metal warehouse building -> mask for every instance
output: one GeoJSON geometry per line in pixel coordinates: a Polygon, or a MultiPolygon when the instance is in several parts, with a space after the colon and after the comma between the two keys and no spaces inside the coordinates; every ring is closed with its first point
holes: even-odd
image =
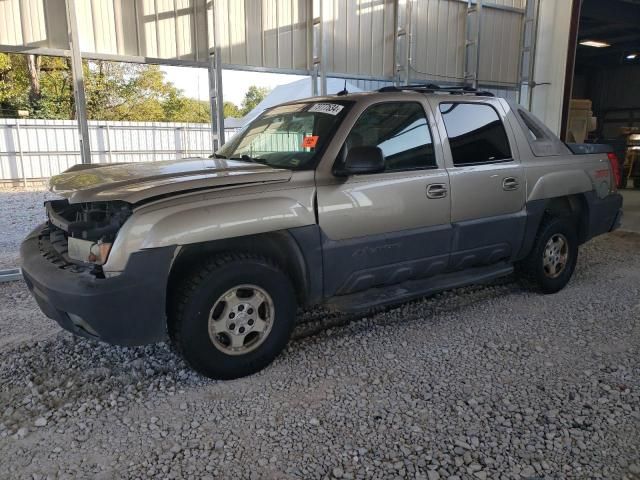
{"type": "MultiPolygon", "coordinates": [[[[70,57],[73,68],[78,128],[76,161],[90,161],[91,140],[84,105],[82,58],[208,68],[212,117],[211,142],[224,142],[222,69],[311,75],[317,94],[326,93],[326,78],[345,78],[365,90],[391,84],[425,83],[466,84],[490,90],[520,102],[544,120],[556,132],[566,131],[581,13],[602,18],[617,24],[635,22],[639,4],[626,0],[603,2],[596,0],[438,0],[6,0],[0,3],[0,51],[70,57]]],[[[593,32],[601,34],[607,30],[606,24],[593,32]]]]}

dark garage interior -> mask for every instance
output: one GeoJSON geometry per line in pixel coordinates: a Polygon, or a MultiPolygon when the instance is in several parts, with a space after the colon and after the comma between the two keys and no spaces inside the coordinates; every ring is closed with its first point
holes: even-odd
{"type": "Polygon", "coordinates": [[[584,0],[580,8],[576,47],[574,76],[565,137],[567,141],[608,143],[614,146],[620,163],[624,165],[624,175],[623,186],[640,188],[640,88],[640,2],[636,0],[584,0]]]}

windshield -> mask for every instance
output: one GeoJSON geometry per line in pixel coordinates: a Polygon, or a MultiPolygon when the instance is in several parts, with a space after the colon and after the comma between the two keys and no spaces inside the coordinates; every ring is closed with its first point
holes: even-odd
{"type": "Polygon", "coordinates": [[[215,156],[260,163],[279,168],[296,169],[314,168],[316,155],[328,141],[346,113],[347,102],[310,102],[278,106],[266,111],[236,135],[226,144],[216,152],[215,156]]]}

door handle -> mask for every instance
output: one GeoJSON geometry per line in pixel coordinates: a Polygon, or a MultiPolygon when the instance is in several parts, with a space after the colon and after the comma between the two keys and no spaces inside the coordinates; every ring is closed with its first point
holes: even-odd
{"type": "Polygon", "coordinates": [[[507,177],[503,179],[502,186],[503,190],[508,191],[518,190],[519,184],[518,179],[514,177],[507,177]]]}
{"type": "Polygon", "coordinates": [[[428,184],[426,194],[428,198],[433,199],[437,199],[446,197],[447,193],[447,188],[445,184],[428,184]]]}

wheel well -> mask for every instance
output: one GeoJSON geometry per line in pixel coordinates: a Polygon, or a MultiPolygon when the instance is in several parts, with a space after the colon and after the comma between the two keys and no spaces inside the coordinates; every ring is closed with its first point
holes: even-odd
{"type": "MultiPolygon", "coordinates": [[[[306,304],[308,291],[308,279],[306,263],[299,247],[291,235],[286,230],[243,237],[225,239],[183,246],[173,263],[169,277],[168,288],[170,292],[183,277],[195,269],[206,258],[216,255],[229,252],[247,252],[264,256],[274,261],[290,278],[297,295],[298,304],[306,304]]],[[[171,299],[171,294],[166,297],[171,299]]]]}
{"type": "Polygon", "coordinates": [[[586,240],[588,233],[588,204],[584,195],[580,194],[571,195],[549,199],[545,207],[545,214],[554,217],[571,217],[575,219],[578,231],[578,238],[581,245],[586,240]]]}

